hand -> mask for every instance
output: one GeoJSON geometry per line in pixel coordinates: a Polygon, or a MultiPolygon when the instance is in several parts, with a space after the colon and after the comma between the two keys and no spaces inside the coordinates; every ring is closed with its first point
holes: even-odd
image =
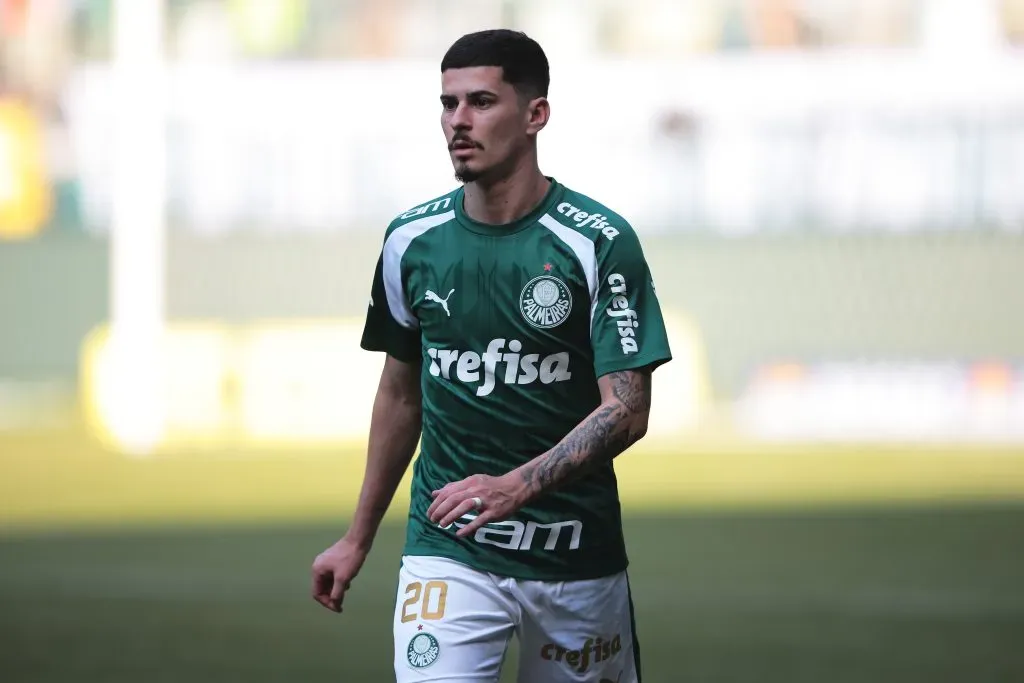
{"type": "Polygon", "coordinates": [[[341,612],[344,595],[366,559],[369,550],[343,538],[317,556],[312,565],[312,594],[314,599],[325,607],[337,613],[341,612]]]}
{"type": "Polygon", "coordinates": [[[460,481],[449,483],[441,489],[431,492],[434,499],[427,512],[428,519],[445,529],[464,515],[475,510],[478,514],[476,518],[456,533],[457,537],[466,537],[475,533],[478,528],[491,521],[500,521],[506,519],[522,507],[527,500],[526,487],[521,478],[513,472],[499,477],[494,477],[483,475],[474,475],[460,481]],[[474,498],[479,498],[482,502],[480,508],[476,507],[474,498]]]}

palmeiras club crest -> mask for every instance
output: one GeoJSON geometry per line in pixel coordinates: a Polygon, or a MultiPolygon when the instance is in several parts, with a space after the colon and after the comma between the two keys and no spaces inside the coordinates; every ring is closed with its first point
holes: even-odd
{"type": "Polygon", "coordinates": [[[407,660],[412,667],[419,668],[424,668],[429,666],[435,662],[439,656],[440,652],[439,644],[436,638],[428,633],[420,632],[415,635],[410,641],[407,650],[407,660]]]}
{"type": "Polygon", "coordinates": [[[522,290],[519,302],[521,313],[528,322],[535,327],[544,329],[555,327],[563,322],[571,312],[572,306],[572,297],[569,289],[561,279],[550,275],[541,275],[530,280],[522,290]]]}

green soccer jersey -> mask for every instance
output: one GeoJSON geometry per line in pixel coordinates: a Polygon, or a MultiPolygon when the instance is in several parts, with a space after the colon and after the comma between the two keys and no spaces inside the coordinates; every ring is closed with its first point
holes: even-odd
{"type": "Polygon", "coordinates": [[[636,234],[626,221],[597,202],[552,180],[544,200],[528,215],[512,224],[497,226],[476,222],[464,213],[462,188],[402,214],[389,225],[374,279],[361,346],[366,350],[383,351],[405,362],[421,359],[422,427],[420,454],[414,465],[405,554],[443,556],[495,574],[526,579],[567,580],[600,577],[623,570],[627,565],[615,473],[611,462],[524,507],[511,519],[485,525],[472,537],[460,540],[454,533],[474,517],[468,514],[448,530],[439,528],[425,516],[434,490],[477,473],[499,477],[550,449],[601,403],[597,378],[611,372],[658,365],[672,358],[650,272],[636,234]]]}

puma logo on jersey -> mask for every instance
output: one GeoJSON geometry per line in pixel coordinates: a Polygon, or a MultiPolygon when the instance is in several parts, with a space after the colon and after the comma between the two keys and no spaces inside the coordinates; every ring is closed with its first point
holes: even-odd
{"type": "Polygon", "coordinates": [[[454,292],[454,288],[449,291],[448,296],[442,299],[437,294],[431,290],[426,290],[425,295],[425,300],[428,301],[437,303],[441,305],[448,317],[451,316],[448,305],[448,301],[454,292]]]}
{"type": "Polygon", "coordinates": [[[528,385],[538,381],[544,384],[571,380],[569,365],[569,355],[566,351],[542,357],[536,353],[522,354],[522,342],[514,339],[507,342],[504,338],[490,341],[484,353],[438,348],[428,348],[427,353],[431,361],[429,369],[430,375],[450,381],[456,379],[467,384],[482,383],[476,390],[476,396],[486,396],[492,393],[498,380],[506,384],[528,385]]]}
{"type": "Polygon", "coordinates": [[[637,313],[630,308],[625,278],[620,274],[616,273],[609,276],[607,281],[616,296],[611,299],[610,306],[606,311],[607,315],[615,319],[620,339],[620,344],[623,354],[627,355],[638,352],[638,346],[636,338],[636,330],[639,326],[637,313]]]}
{"type": "Polygon", "coordinates": [[[619,233],[617,229],[609,224],[606,217],[598,213],[588,213],[581,210],[567,202],[563,202],[557,206],[557,211],[571,219],[578,228],[589,227],[593,229],[600,230],[605,237],[610,241],[614,239],[619,233]]]}

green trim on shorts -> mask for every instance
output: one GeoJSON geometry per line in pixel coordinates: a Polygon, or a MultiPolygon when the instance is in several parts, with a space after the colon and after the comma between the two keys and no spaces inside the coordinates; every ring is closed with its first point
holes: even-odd
{"type": "Polygon", "coordinates": [[[632,636],[633,654],[638,683],[642,683],[641,661],[639,641],[636,628],[635,610],[631,592],[630,581],[629,583],[628,572],[626,577],[627,587],[627,592],[630,616],[630,623],[632,636]]]}

